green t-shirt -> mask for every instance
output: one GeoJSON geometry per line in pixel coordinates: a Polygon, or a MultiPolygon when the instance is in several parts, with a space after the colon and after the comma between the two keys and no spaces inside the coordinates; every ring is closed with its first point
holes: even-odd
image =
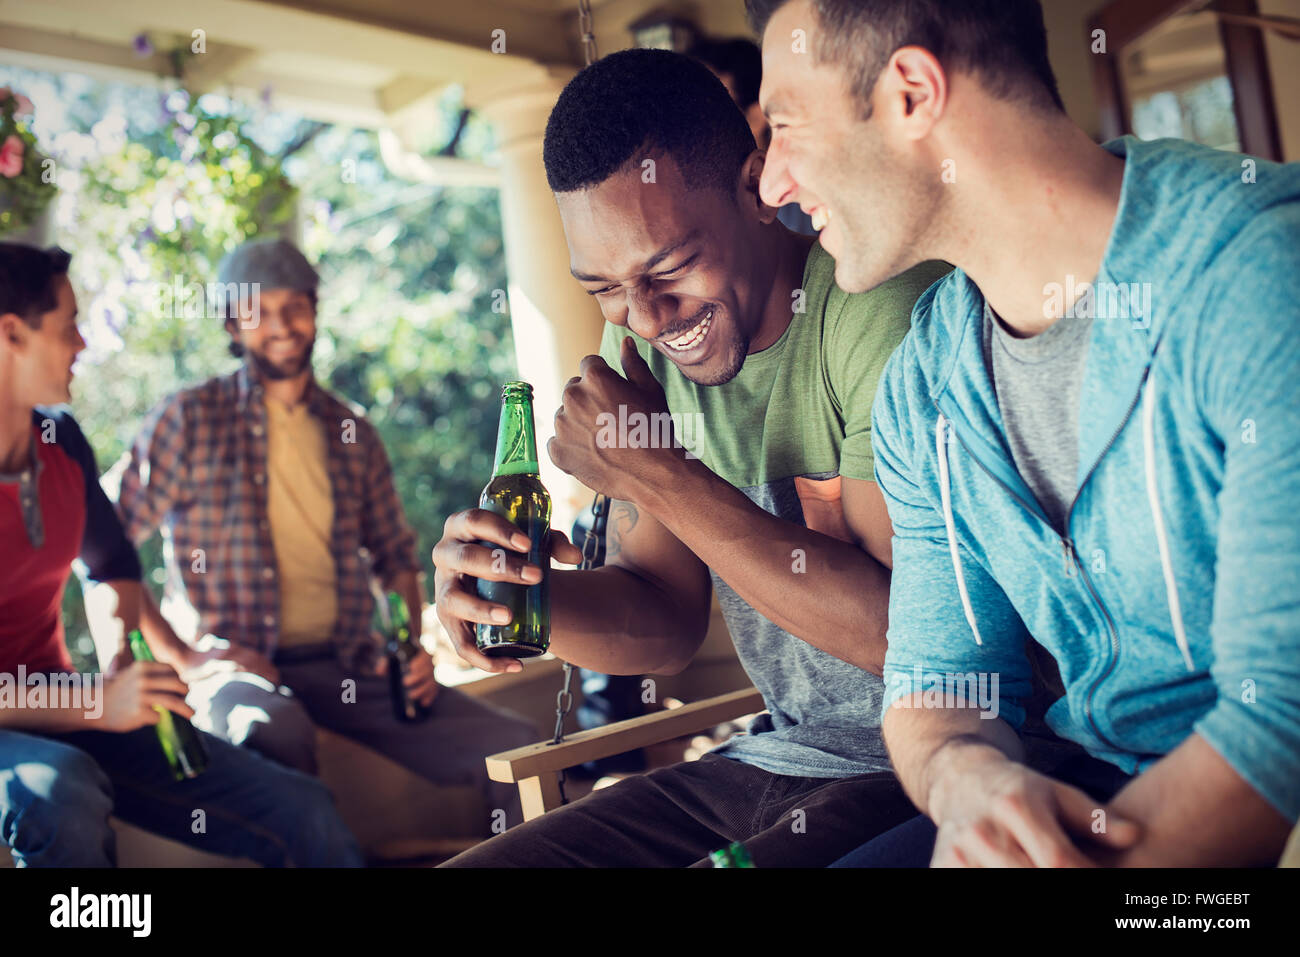
{"type": "MultiPolygon", "coordinates": [[[[702,386],[688,380],[665,355],[637,338],[636,347],[664,389],[680,442],[707,466],[771,514],[851,542],[840,501],[840,476],[875,481],[870,429],[873,399],[884,364],[909,330],[911,309],[924,290],[952,268],[942,263],[924,263],[864,294],[847,294],[834,283],[834,260],[816,243],[807,259],[799,298],[792,296],[794,312],[787,331],[769,348],[747,356],[737,376],[720,386],[702,386]]],[[[879,730],[882,680],[795,637],[760,615],[714,572],[712,578],[742,665],[764,697],[769,713],[716,751],[776,773],[813,777],[840,777],[890,768],[879,730]]],[[[627,328],[606,324],[600,354],[614,369],[622,371],[618,353],[627,328]]]]}

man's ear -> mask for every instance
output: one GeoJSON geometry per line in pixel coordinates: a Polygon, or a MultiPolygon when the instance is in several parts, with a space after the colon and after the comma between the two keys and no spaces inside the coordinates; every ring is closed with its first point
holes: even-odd
{"type": "Polygon", "coordinates": [[[947,76],[943,67],[930,51],[918,46],[906,46],[894,52],[883,71],[877,85],[877,93],[883,93],[887,122],[900,128],[909,139],[920,140],[926,136],[944,114],[949,93],[947,76]]]}
{"type": "Polygon", "coordinates": [[[759,192],[759,184],[764,169],[766,153],[762,150],[754,150],[743,163],[738,185],[738,200],[744,210],[753,209],[760,222],[766,225],[776,220],[778,210],[764,203],[759,192]]]}
{"type": "Polygon", "coordinates": [[[17,313],[8,313],[0,314],[0,341],[8,346],[21,347],[26,343],[28,337],[31,332],[31,328],[17,313]]]}

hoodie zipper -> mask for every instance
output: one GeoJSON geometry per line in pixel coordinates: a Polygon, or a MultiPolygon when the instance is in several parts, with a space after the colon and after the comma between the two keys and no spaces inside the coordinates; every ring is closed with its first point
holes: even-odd
{"type": "MultiPolygon", "coordinates": [[[[1118,635],[1113,620],[1100,597],[1079,557],[1072,539],[1067,535],[1063,536],[1041,516],[1009,485],[993,473],[969,447],[949,422],[949,427],[970,458],[991,478],[1008,492],[1015,500],[1041,523],[1045,525],[1060,539],[1065,556],[1068,576],[1073,577],[1072,568],[1077,567],[1090,595],[1103,615],[1110,640],[1111,654],[1103,673],[1095,680],[1085,696],[1084,708],[1086,717],[1095,735],[1112,749],[1121,750],[1098,726],[1092,708],[1092,699],[1101,681],[1112,672],[1118,656],[1118,635]]],[[[1097,460],[1097,464],[1108,453],[1136,407],[1141,395],[1140,391],[1097,460]]],[[[1095,462],[1079,487],[1066,515],[1066,529],[1082,489],[1097,467],[1095,462]]]]}
{"type": "MultiPolygon", "coordinates": [[[[1111,638],[1111,654],[1106,666],[1091,685],[1085,695],[1084,704],[1085,716],[1099,738],[1116,750],[1122,750],[1100,731],[1093,709],[1093,702],[1099,686],[1113,671],[1118,660],[1119,645],[1118,634],[1108,610],[1098,595],[1088,574],[1070,540],[1069,549],[1075,552],[1074,557],[1084,581],[1106,620],[1111,638]]],[[[1140,402],[1142,391],[1141,385],[1118,426],[1077,489],[1075,497],[1067,511],[1065,523],[1068,530],[1073,511],[1083,490],[1100,463],[1112,448],[1140,402]]],[[[1150,374],[1149,366],[1146,375],[1150,374]]]]}

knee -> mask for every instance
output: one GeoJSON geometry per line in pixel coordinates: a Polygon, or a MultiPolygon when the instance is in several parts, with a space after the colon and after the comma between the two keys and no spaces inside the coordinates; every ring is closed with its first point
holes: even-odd
{"type": "Polygon", "coordinates": [[[308,774],[316,774],[315,738],[316,729],[302,704],[292,696],[236,679],[227,680],[199,712],[202,721],[195,721],[204,729],[234,744],[247,747],[280,764],[308,774]]]}
{"type": "Polygon", "coordinates": [[[112,808],[111,787],[105,774],[94,760],[78,749],[60,744],[13,767],[3,784],[3,831],[0,835],[12,849],[17,861],[26,866],[107,866],[112,863],[113,837],[108,821],[112,808]]]}
{"type": "Polygon", "coordinates": [[[234,729],[240,733],[231,741],[247,746],[280,764],[308,775],[317,774],[316,747],[316,728],[302,707],[295,702],[292,706],[275,710],[267,720],[243,720],[238,709],[231,715],[234,729]]]}

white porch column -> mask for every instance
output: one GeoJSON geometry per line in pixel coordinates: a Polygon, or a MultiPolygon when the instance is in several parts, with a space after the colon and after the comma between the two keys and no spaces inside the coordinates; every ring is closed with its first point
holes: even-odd
{"type": "Polygon", "coordinates": [[[591,492],[552,465],[544,446],[553,433],[553,418],[564,383],[575,374],[581,357],[598,351],[603,323],[599,308],[570,275],[568,249],[552,193],[547,185],[542,157],[543,136],[548,115],[569,76],[539,70],[521,83],[493,90],[467,89],[467,98],[496,128],[501,159],[501,209],[506,257],[510,314],[521,378],[533,384],[541,476],[554,501],[554,527],[568,532],[578,511],[589,504],[591,492]]]}

